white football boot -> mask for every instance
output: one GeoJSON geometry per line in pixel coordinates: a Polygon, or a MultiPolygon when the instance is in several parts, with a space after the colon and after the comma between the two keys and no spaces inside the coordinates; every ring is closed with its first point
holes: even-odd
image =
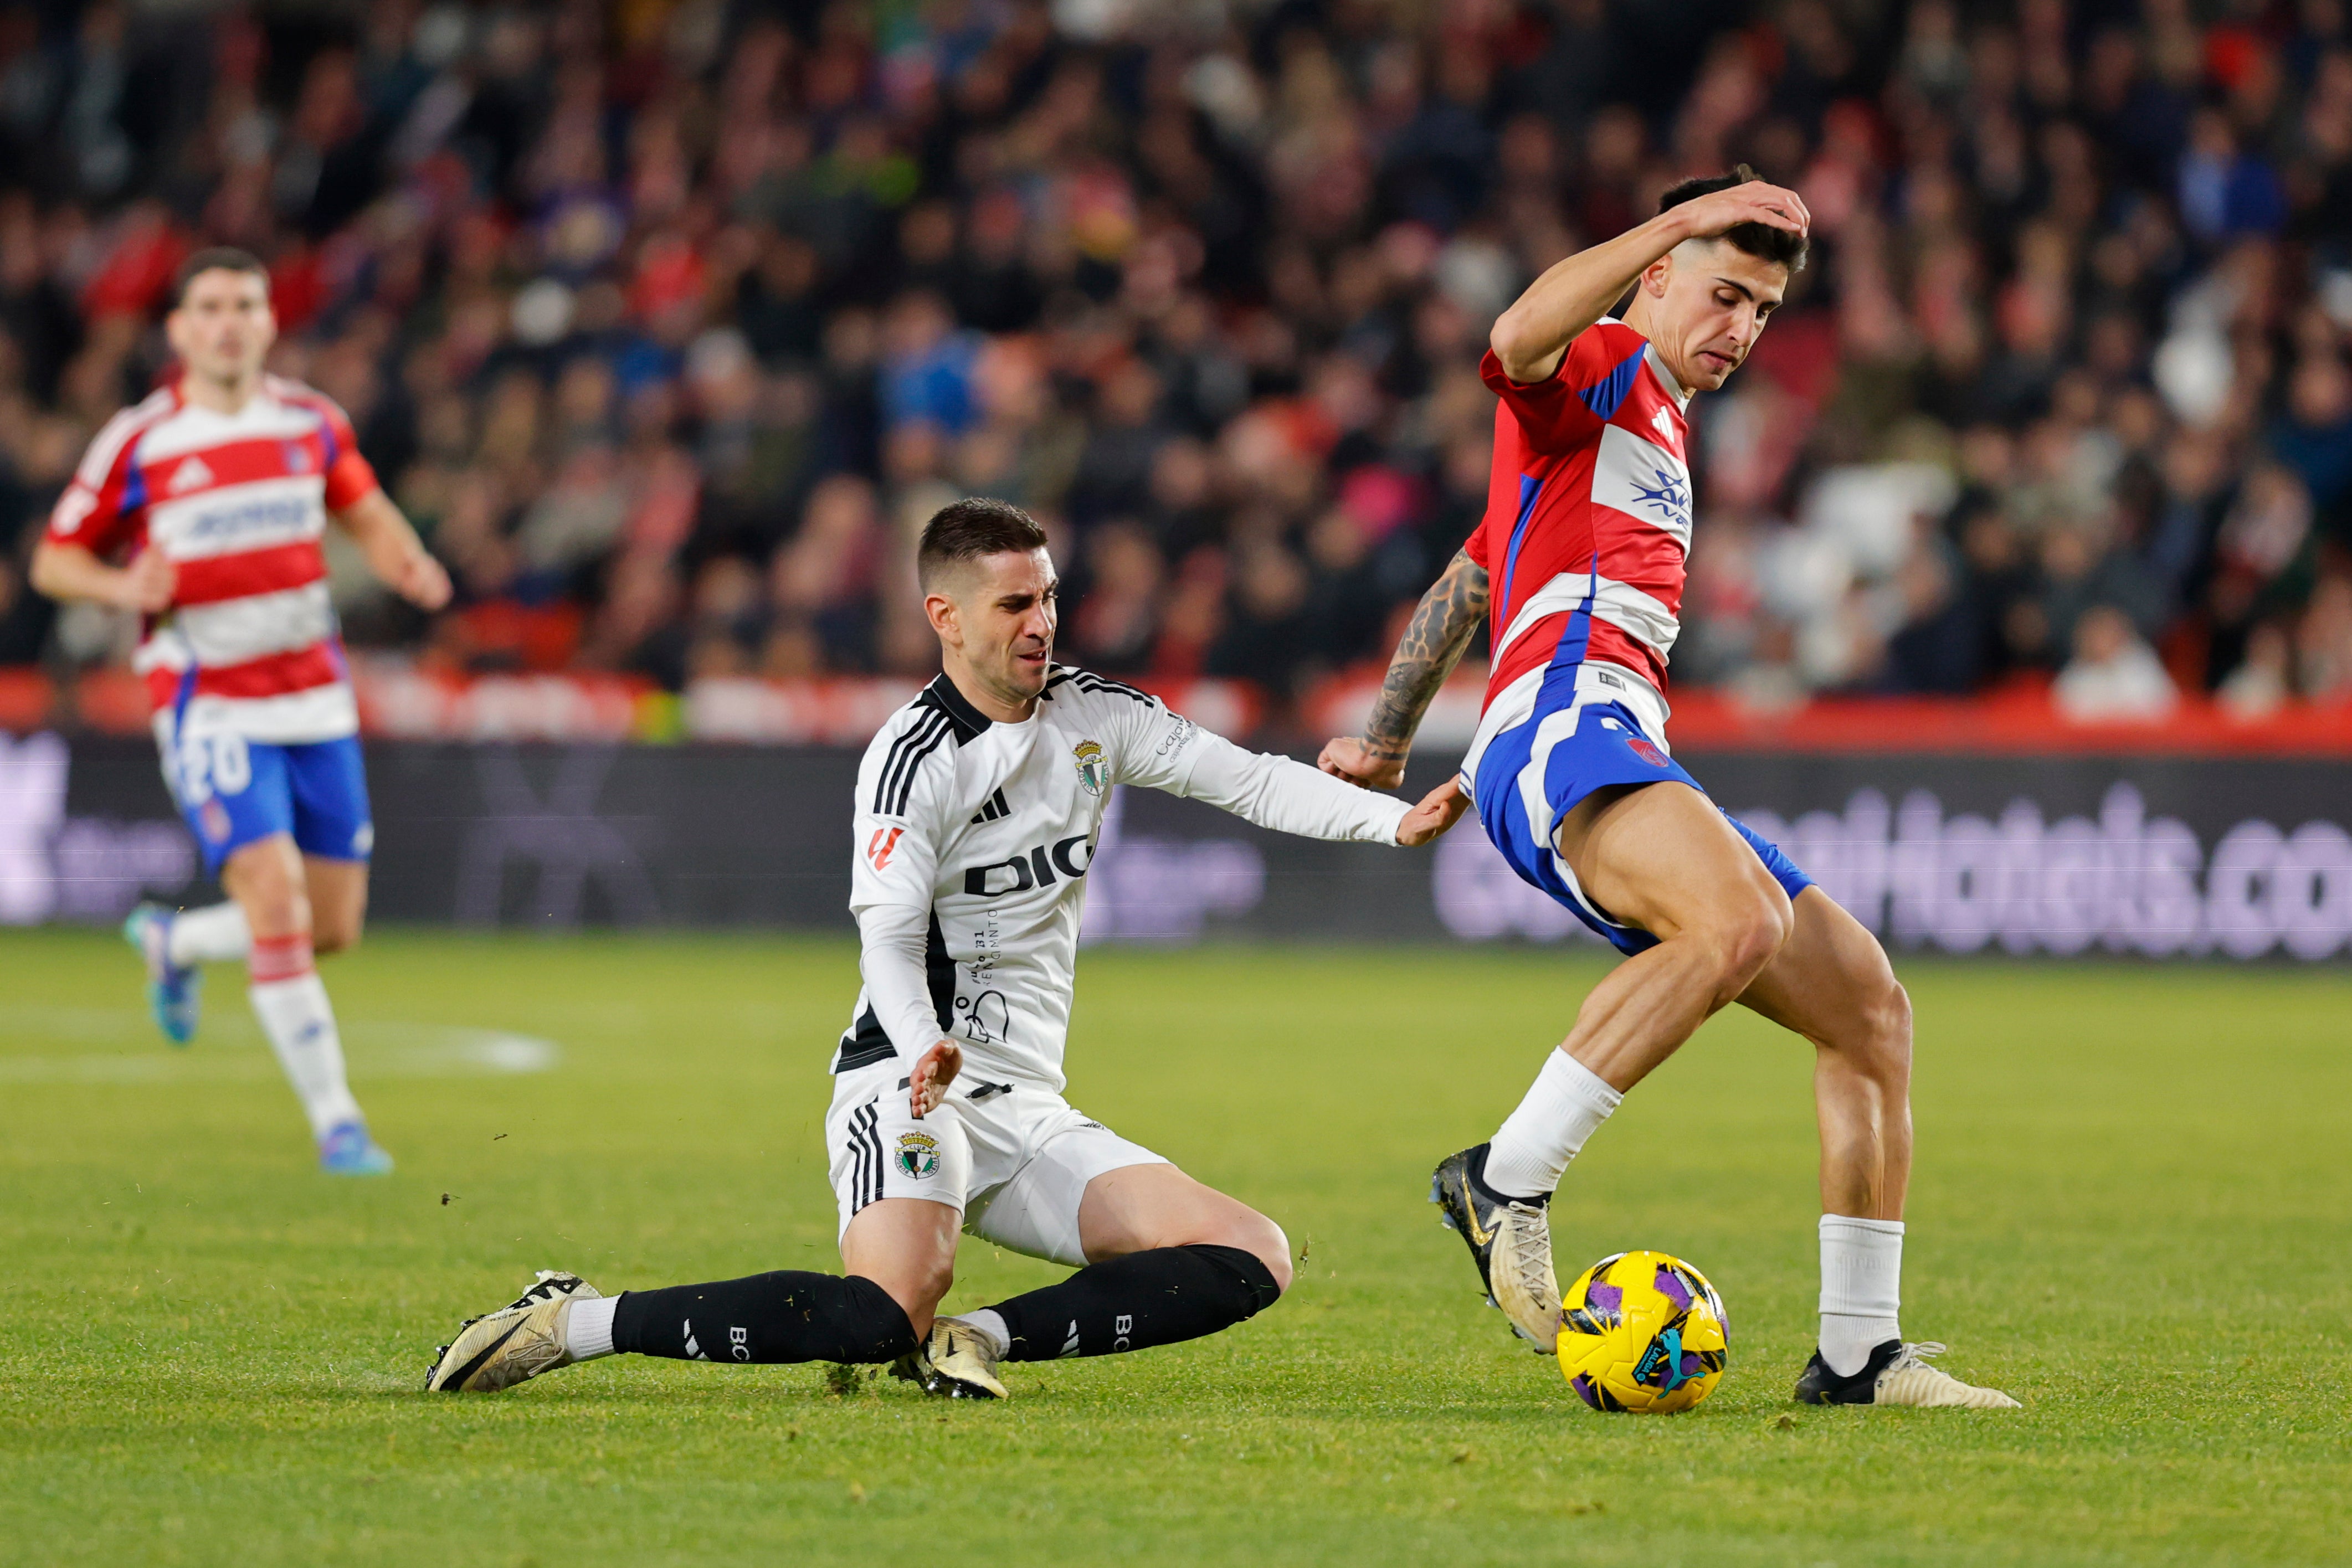
{"type": "Polygon", "coordinates": [[[1875,1347],[1864,1365],[1852,1375],[1843,1377],[1830,1370],[1817,1350],[1801,1375],[1795,1397],[1807,1404],[1983,1409],[2021,1408],[2020,1402],[1999,1390],[1969,1385],[1929,1364],[1926,1358],[1944,1354],[1947,1347],[1940,1343],[1890,1340],[1875,1347]]]}
{"type": "Polygon", "coordinates": [[[928,1393],[938,1397],[1003,1400],[1010,1394],[995,1374],[999,1357],[992,1339],[961,1318],[936,1318],[926,1347],[899,1359],[892,1367],[892,1375],[918,1383],[928,1393]]]}
{"type": "Polygon", "coordinates": [[[1479,1272],[1489,1303],[1502,1309],[1515,1333],[1541,1355],[1554,1354],[1561,1323],[1562,1303],[1552,1260],[1547,1207],[1542,1203],[1507,1198],[1486,1190],[1482,1180],[1486,1145],[1451,1155],[1433,1174],[1431,1202],[1440,1206],[1444,1223],[1462,1237],[1479,1272]]]}
{"type": "Polygon", "coordinates": [[[426,1389],[437,1392],[496,1392],[572,1363],[565,1336],[569,1311],[573,1301],[601,1299],[601,1293],[574,1274],[540,1270],[534,1284],[508,1307],[465,1322],[453,1344],[441,1347],[427,1375],[426,1389]]]}

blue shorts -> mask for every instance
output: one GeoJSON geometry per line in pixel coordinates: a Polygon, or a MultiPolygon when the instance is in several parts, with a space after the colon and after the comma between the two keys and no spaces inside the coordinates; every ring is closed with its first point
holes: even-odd
{"type": "Polygon", "coordinates": [[[373,829],[360,745],[356,737],[291,746],[248,740],[232,732],[173,737],[166,744],[163,771],[180,809],[202,850],[207,873],[215,876],[232,852],[274,834],[289,833],[304,854],[347,861],[366,861],[373,849],[373,829]]]}
{"type": "MultiPolygon", "coordinates": [[[[1580,694],[1577,665],[1562,665],[1548,672],[1530,716],[1493,737],[1475,758],[1475,775],[1469,780],[1480,817],[1493,842],[1520,878],[1547,893],[1622,952],[1632,956],[1657,944],[1647,931],[1612,920],[1583,894],[1571,871],[1549,841],[1560,818],[1594,791],[1604,788],[1675,781],[1700,789],[1698,783],[1648,734],[1629,702],[1613,700],[1588,680],[1580,694]]],[[[1779,847],[1725,814],[1791,900],[1813,883],[1779,847]]],[[[1631,691],[1626,682],[1604,676],[1609,684],[1631,691]]]]}

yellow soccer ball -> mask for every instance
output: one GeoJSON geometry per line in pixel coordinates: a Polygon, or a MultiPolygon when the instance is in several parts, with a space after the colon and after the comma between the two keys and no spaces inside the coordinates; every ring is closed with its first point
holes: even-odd
{"type": "Polygon", "coordinates": [[[1556,1347],[1559,1364],[1571,1386],[1589,1406],[1609,1412],[1670,1413],[1690,1409],[1709,1396],[1720,1380],[1727,1357],[1727,1320],[1720,1298],[1710,1283],[1691,1265],[1664,1253],[1643,1250],[1612,1255],[1589,1268],[1564,1293],[1564,1322],[1556,1347]]]}

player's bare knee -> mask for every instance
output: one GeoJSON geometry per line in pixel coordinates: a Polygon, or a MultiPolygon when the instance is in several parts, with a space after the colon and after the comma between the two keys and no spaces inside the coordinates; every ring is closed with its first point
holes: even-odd
{"type": "Polygon", "coordinates": [[[1742,992],[1780,952],[1792,932],[1793,915],[1790,901],[1777,885],[1767,881],[1763,885],[1745,888],[1727,895],[1710,921],[1699,929],[1711,952],[1717,973],[1719,993],[1727,999],[1742,992]]]}
{"type": "Polygon", "coordinates": [[[1193,1233],[1185,1244],[1220,1246],[1248,1253],[1257,1259],[1271,1276],[1278,1292],[1286,1292],[1294,1275],[1287,1237],[1277,1224],[1265,1216],[1244,1208],[1239,1214],[1228,1216],[1193,1233]]]}
{"type": "Polygon", "coordinates": [[[312,944],[314,955],[320,957],[349,951],[359,944],[362,927],[356,922],[345,922],[329,919],[313,919],[312,944]]]}
{"type": "Polygon", "coordinates": [[[1252,1228],[1252,1239],[1238,1244],[1258,1258],[1273,1279],[1278,1292],[1286,1293],[1294,1278],[1294,1268],[1286,1235],[1277,1224],[1266,1217],[1253,1213],[1252,1218],[1256,1223],[1252,1228]]]}

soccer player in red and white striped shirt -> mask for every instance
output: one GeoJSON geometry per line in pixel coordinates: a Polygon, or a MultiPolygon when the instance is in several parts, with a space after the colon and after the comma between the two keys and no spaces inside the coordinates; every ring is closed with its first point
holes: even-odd
{"type": "MultiPolygon", "coordinates": [[[[1484,620],[1494,649],[1483,719],[1454,784],[1508,863],[1628,956],[1589,994],[1570,1031],[1494,1139],[1441,1162],[1433,1190],[1517,1331],[1550,1353],[1563,1308],[1551,1261],[1547,1207],[1570,1160],[1629,1091],[1682,1045],[1709,1014],[1736,999],[1812,1042],[1822,1146],[1821,1337],[1795,1392],[1806,1403],[1998,1407],[2016,1403],[1998,1391],[1962,1384],[1921,1359],[1942,1347],[1903,1341],[1897,1317],[1903,1210],[1911,1156],[1909,1004],[1874,936],[1773,846],[1716,807],[1667,749],[1664,689],[1693,532],[1685,407],[1738,370],[1805,259],[1811,216],[1798,194],[1739,172],[1668,190],[1654,219],[1552,266],[1495,324],[1482,373],[1498,396],[1490,499],[1483,523],[1423,601],[1393,659],[1366,736],[1332,740],[1322,756],[1326,769],[1377,788],[1399,782],[1416,723],[1484,620]],[[1631,290],[1622,320],[1604,314],[1631,290]]],[[[1696,1369],[1695,1355],[1659,1373],[1675,1380],[1696,1369]]]]}
{"type": "Polygon", "coordinates": [[[312,960],[356,942],[362,924],[373,831],[357,737],[358,715],[330,601],[320,538],[331,518],[355,540],[374,575],[421,609],[438,610],[450,597],[449,579],[379,486],[343,412],[318,392],[262,371],[277,331],[265,267],[250,254],[225,248],[201,251],[184,267],[166,332],[181,363],[177,379],[108,422],[59,499],[32,566],[34,585],[55,598],[89,600],[142,613],[145,633],[133,665],[147,680],[166,781],[230,901],[179,914],[142,905],[125,930],[145,956],[158,1023],[175,1044],[194,1035],[202,961],[246,958],[253,1009],[304,1106],[326,1170],[373,1175],[391,1168],[348,1088],[334,1016],[312,960]]]}

